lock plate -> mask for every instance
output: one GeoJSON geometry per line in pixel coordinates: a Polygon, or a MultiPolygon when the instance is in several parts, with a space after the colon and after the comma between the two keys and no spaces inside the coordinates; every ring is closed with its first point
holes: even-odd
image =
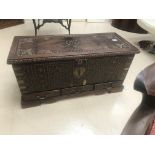
{"type": "Polygon", "coordinates": [[[74,78],[78,79],[82,78],[85,74],[86,72],[87,63],[87,59],[76,59],[74,65],[73,74],[74,78]]]}

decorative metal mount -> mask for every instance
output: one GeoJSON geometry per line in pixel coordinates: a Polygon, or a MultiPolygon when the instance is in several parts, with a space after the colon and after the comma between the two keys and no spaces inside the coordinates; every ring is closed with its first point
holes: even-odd
{"type": "Polygon", "coordinates": [[[33,19],[32,19],[35,31],[35,36],[37,36],[37,32],[40,28],[41,27],[46,23],[58,23],[63,27],[68,30],[69,35],[70,33],[71,23],[71,19],[46,19],[40,20],[42,19],[35,19],[37,20],[33,19]],[[66,22],[66,25],[63,23],[66,22]]]}

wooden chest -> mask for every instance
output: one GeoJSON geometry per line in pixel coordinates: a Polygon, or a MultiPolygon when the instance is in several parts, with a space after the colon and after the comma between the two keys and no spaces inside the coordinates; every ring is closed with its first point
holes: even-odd
{"type": "Polygon", "coordinates": [[[135,54],[139,52],[137,48],[132,45],[121,37],[115,33],[102,33],[100,34],[84,34],[51,36],[17,36],[14,38],[7,62],[8,64],[12,64],[18,83],[22,96],[22,105],[31,105],[32,102],[39,104],[41,103],[57,97],[67,95],[85,92],[103,91],[110,92],[117,91],[121,91],[123,87],[122,84],[124,80],[129,68],[133,58],[135,54]]]}

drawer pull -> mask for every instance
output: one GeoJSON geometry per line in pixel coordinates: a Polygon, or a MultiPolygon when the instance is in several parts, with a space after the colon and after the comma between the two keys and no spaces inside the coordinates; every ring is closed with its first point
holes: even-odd
{"type": "Polygon", "coordinates": [[[43,100],[47,98],[46,96],[36,96],[38,99],[43,100]]]}

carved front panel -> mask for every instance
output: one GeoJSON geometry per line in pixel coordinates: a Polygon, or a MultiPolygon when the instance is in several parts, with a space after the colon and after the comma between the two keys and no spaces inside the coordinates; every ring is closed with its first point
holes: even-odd
{"type": "Polygon", "coordinates": [[[134,56],[131,55],[127,56],[123,56],[113,57],[115,56],[107,57],[102,57],[77,59],[65,61],[59,61],[42,63],[26,64],[18,65],[14,65],[14,69],[17,77],[18,83],[20,87],[22,93],[26,93],[42,91],[53,90],[59,90],[59,89],[75,87],[83,86],[101,83],[120,81],[123,81],[129,68],[131,62],[133,57],[134,56]]]}

